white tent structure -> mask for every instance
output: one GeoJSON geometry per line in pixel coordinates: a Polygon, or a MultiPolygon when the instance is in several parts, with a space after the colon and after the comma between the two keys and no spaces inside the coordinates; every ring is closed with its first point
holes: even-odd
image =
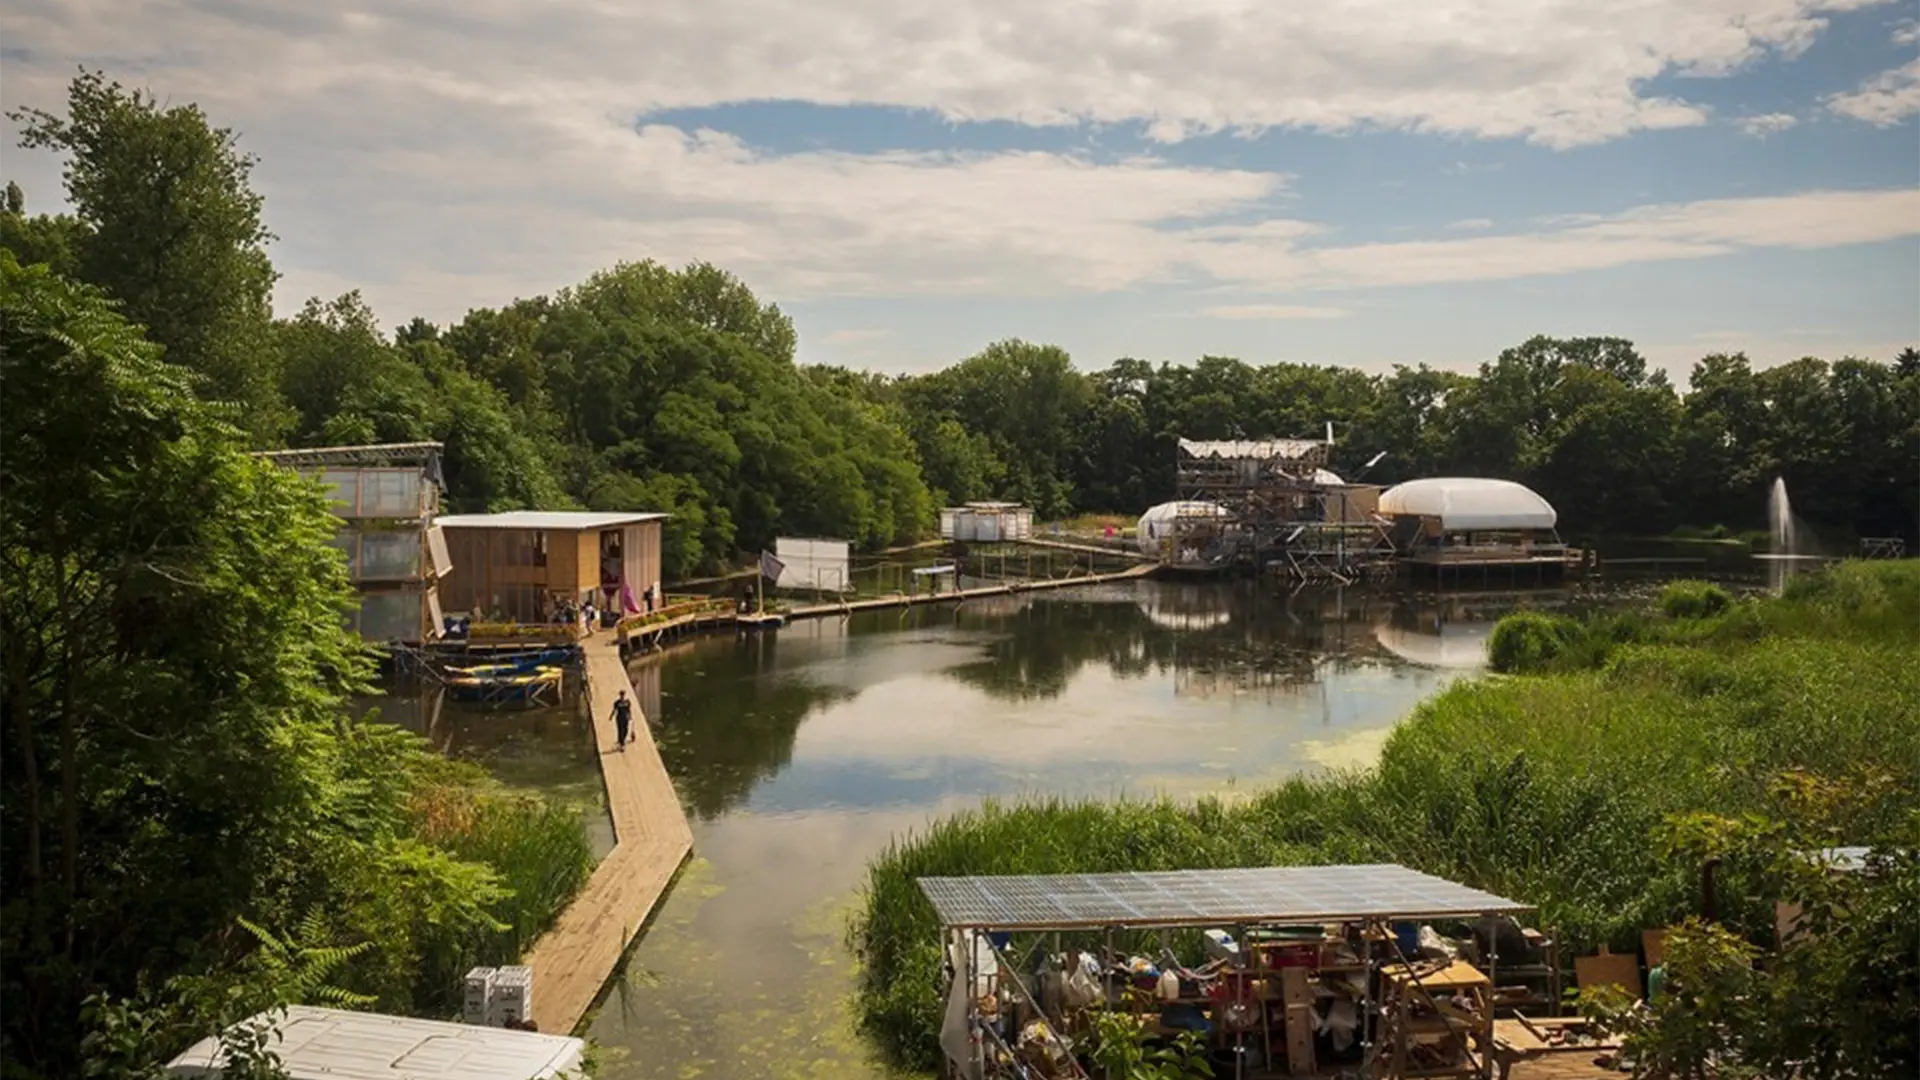
{"type": "Polygon", "coordinates": [[[1177,520],[1214,519],[1223,523],[1232,518],[1231,512],[1216,503],[1196,501],[1173,501],[1152,506],[1142,515],[1137,524],[1135,537],[1137,545],[1145,555],[1160,556],[1166,543],[1175,536],[1175,524],[1177,520]]]}
{"type": "Polygon", "coordinates": [[[1406,482],[1386,490],[1380,496],[1378,513],[1390,517],[1413,516],[1436,519],[1444,532],[1486,532],[1554,529],[1558,514],[1546,500],[1525,486],[1511,481],[1481,478],[1430,478],[1406,482]]]}

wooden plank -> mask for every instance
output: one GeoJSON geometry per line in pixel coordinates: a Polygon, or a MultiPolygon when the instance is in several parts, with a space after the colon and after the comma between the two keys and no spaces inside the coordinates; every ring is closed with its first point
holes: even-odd
{"type": "Polygon", "coordinates": [[[1642,996],[1638,959],[1630,954],[1625,955],[1613,954],[1603,949],[1600,954],[1592,957],[1579,957],[1574,960],[1577,985],[1582,989],[1603,985],[1617,985],[1637,998],[1642,996]]]}
{"type": "Polygon", "coordinates": [[[616,841],[615,849],[596,868],[585,888],[523,960],[534,971],[532,1017],[540,1031],[554,1033],[573,1031],[596,1001],[625,951],[662,897],[675,872],[691,851],[691,830],[625,670],[614,635],[605,634],[583,641],[588,703],[616,841]],[[623,751],[616,745],[611,703],[622,689],[635,701],[633,740],[623,751]]]}

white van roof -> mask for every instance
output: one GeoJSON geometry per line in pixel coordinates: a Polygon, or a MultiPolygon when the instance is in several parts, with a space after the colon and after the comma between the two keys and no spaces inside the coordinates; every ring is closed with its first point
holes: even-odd
{"type": "MultiPolygon", "coordinates": [[[[585,1042],[573,1037],[309,1006],[293,1006],[274,1025],[281,1038],[271,1044],[292,1080],[570,1080],[581,1076],[585,1042]]],[[[169,1064],[168,1076],[184,1078],[220,1078],[224,1061],[216,1038],[208,1038],[194,1045],[169,1064]]],[[[270,1018],[263,1013],[247,1022],[254,1023],[270,1018]]]]}

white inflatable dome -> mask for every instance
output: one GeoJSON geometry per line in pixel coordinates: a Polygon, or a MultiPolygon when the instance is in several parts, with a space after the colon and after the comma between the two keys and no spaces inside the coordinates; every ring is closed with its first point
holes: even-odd
{"type": "Polygon", "coordinates": [[[1388,516],[1414,515],[1440,518],[1442,528],[1449,531],[1551,529],[1557,521],[1556,511],[1545,499],[1522,484],[1503,480],[1479,478],[1431,478],[1406,482],[1386,490],[1379,498],[1378,513],[1388,516]]]}
{"type": "Polygon", "coordinates": [[[1315,483],[1325,486],[1344,486],[1345,482],[1339,475],[1325,468],[1317,468],[1314,477],[1315,483]]]}
{"type": "Polygon", "coordinates": [[[1175,519],[1179,517],[1202,517],[1228,519],[1233,515],[1225,508],[1215,503],[1193,501],[1175,501],[1152,506],[1139,519],[1136,529],[1136,544],[1144,554],[1159,556],[1161,543],[1171,536],[1175,519]]]}

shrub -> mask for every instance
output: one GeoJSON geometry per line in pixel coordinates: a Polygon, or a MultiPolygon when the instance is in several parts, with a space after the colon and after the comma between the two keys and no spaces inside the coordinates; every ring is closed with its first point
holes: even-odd
{"type": "Polygon", "coordinates": [[[1660,597],[1660,609],[1667,617],[1675,619],[1702,619],[1715,617],[1731,609],[1734,604],[1734,597],[1719,585],[1700,581],[1676,581],[1666,586],[1660,597]]]}
{"type": "Polygon", "coordinates": [[[1502,618],[1496,625],[1490,637],[1488,659],[1492,670],[1504,673],[1525,673],[1545,670],[1556,660],[1580,631],[1579,625],[1568,617],[1532,611],[1521,611],[1502,618]]]}

